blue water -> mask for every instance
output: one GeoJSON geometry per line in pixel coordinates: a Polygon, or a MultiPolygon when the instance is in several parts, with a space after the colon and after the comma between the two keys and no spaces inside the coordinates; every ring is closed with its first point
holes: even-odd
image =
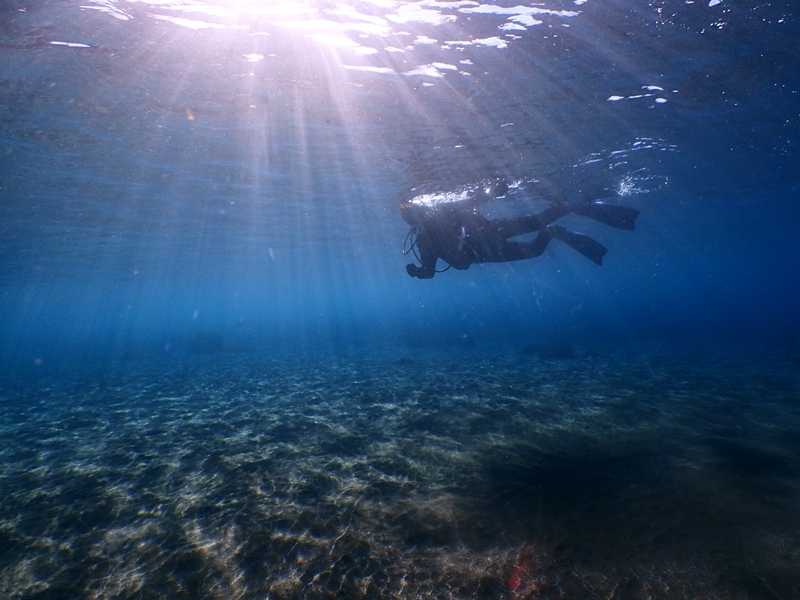
{"type": "Polygon", "coordinates": [[[0,6],[0,428],[6,441],[0,473],[0,596],[19,598],[415,598],[800,598],[799,423],[800,257],[800,53],[797,9],[792,2],[491,2],[284,3],[263,1],[5,0],[0,6]],[[603,197],[641,211],[635,232],[620,231],[571,214],[558,222],[600,240],[610,250],[600,268],[556,239],[538,259],[449,270],[424,281],[407,276],[399,203],[421,194],[450,192],[493,178],[513,183],[510,194],[480,207],[488,218],[529,214],[553,200],[577,201],[603,197]]]}

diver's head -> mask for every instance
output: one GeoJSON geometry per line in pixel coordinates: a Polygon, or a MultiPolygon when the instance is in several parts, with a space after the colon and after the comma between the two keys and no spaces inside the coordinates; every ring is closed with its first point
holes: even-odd
{"type": "Polygon", "coordinates": [[[425,211],[425,207],[407,200],[400,205],[400,214],[404,221],[412,227],[417,227],[421,225],[424,218],[425,211]]]}

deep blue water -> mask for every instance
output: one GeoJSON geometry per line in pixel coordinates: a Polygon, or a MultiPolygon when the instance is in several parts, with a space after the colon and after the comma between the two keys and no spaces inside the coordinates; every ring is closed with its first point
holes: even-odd
{"type": "Polygon", "coordinates": [[[6,442],[0,474],[0,596],[22,598],[351,598],[800,598],[800,455],[797,436],[800,362],[800,216],[800,28],[794,3],[733,1],[433,2],[286,3],[257,1],[5,0],[0,4],[0,428],[6,442]],[[635,232],[620,231],[572,214],[559,221],[600,241],[610,250],[600,268],[556,240],[536,259],[446,271],[425,282],[406,275],[400,203],[420,194],[450,192],[493,178],[513,183],[511,193],[480,208],[488,218],[528,214],[551,200],[578,201],[601,197],[641,211],[635,232]]]}

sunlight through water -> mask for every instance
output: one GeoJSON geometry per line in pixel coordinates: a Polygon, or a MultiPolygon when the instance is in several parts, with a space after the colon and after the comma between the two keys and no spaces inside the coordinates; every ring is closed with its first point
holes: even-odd
{"type": "Polygon", "coordinates": [[[241,30],[250,35],[267,35],[270,28],[286,28],[318,43],[348,50],[353,57],[386,52],[411,53],[420,46],[435,44],[457,50],[473,45],[505,48],[529,28],[545,24],[544,18],[552,19],[548,26],[555,24],[568,27],[567,20],[580,14],[575,10],[556,10],[534,6],[518,6],[505,7],[494,4],[483,4],[470,0],[446,1],[398,2],[387,0],[376,0],[352,4],[341,3],[291,2],[252,0],[233,0],[214,2],[173,2],[158,0],[92,0],[83,8],[99,10],[122,20],[144,17],[171,22],[176,25],[196,30],[211,28],[241,30]],[[487,20],[488,31],[494,31],[493,35],[444,36],[440,39],[415,34],[414,30],[448,25],[448,33],[459,30],[462,23],[478,16],[487,20]]]}
{"type": "Polygon", "coordinates": [[[0,523],[0,598],[51,600],[58,598],[244,600],[526,600],[598,598],[620,600],[794,600],[800,597],[800,319],[799,315],[800,51],[796,0],[415,0],[0,0],[0,523]]]}

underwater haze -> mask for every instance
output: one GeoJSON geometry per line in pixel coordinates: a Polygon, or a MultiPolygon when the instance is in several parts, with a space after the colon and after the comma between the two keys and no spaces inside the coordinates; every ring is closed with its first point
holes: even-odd
{"type": "Polygon", "coordinates": [[[791,600],[800,597],[800,95],[800,17],[795,3],[730,0],[419,1],[141,0],[0,0],[0,436],[0,597],[23,599],[106,598],[289,599],[354,598],[791,600]],[[621,231],[573,213],[558,221],[609,248],[601,268],[556,238],[538,258],[444,270],[428,281],[409,277],[405,265],[416,262],[399,205],[415,197],[458,193],[501,180],[510,189],[479,208],[488,219],[530,215],[551,202],[582,203],[600,199],[640,211],[635,231],[621,231]]]}

